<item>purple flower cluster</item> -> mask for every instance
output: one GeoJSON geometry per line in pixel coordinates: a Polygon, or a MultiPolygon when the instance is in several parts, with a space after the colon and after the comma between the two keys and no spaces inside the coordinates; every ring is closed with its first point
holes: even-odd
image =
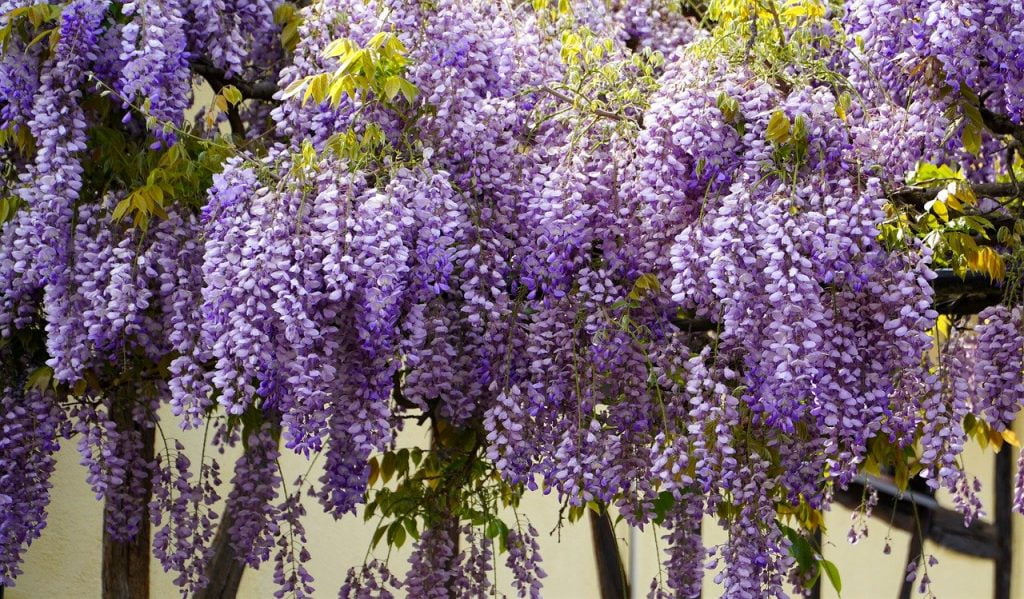
{"type": "Polygon", "coordinates": [[[974,406],[975,412],[986,420],[993,430],[1002,431],[1011,427],[1024,399],[1024,320],[1021,308],[1011,308],[1001,305],[987,308],[977,315],[979,323],[975,329],[976,339],[973,352],[974,406]]]}
{"type": "Polygon", "coordinates": [[[649,49],[669,55],[682,50],[686,45],[702,36],[703,32],[696,26],[696,22],[683,13],[683,6],[658,0],[621,1],[615,2],[613,15],[616,21],[621,22],[621,30],[625,37],[624,41],[630,48],[649,49]]]}
{"type": "Polygon", "coordinates": [[[166,570],[178,573],[173,583],[186,595],[198,592],[207,582],[203,569],[212,552],[212,543],[219,514],[212,508],[220,498],[217,488],[221,483],[218,462],[209,457],[199,466],[199,478],[195,481],[191,462],[180,442],[175,441],[173,447],[169,447],[157,454],[157,464],[153,476],[153,491],[154,499],[150,505],[150,516],[153,527],[153,546],[154,554],[166,570]]]}
{"type": "MultiPolygon", "coordinates": [[[[189,62],[190,55],[187,49],[186,24],[183,2],[179,0],[138,0],[125,3],[122,7],[123,14],[135,17],[121,29],[122,51],[119,57],[124,64],[118,84],[121,92],[130,103],[139,96],[148,102],[148,115],[156,119],[155,134],[172,143],[175,136],[163,132],[165,122],[178,127],[182,124],[185,110],[191,105],[192,81],[189,62]]],[[[131,111],[124,118],[131,118],[131,111]]]]}
{"type": "Polygon", "coordinates": [[[539,546],[536,540],[538,533],[529,523],[525,531],[511,531],[508,535],[508,552],[505,563],[513,575],[513,584],[519,598],[539,599],[542,586],[541,580],[547,576],[540,564],[539,546]]]}
{"type": "Polygon", "coordinates": [[[462,557],[457,551],[459,529],[453,520],[442,520],[438,525],[423,531],[409,559],[410,568],[402,585],[409,595],[426,599],[442,599],[452,596],[455,590],[462,586],[460,579],[463,575],[460,565],[462,557]]]}
{"type": "Polygon", "coordinates": [[[3,227],[0,249],[0,332],[8,336],[12,329],[27,324],[34,309],[26,303],[34,294],[45,288],[47,318],[52,327],[71,317],[64,296],[66,292],[68,253],[74,209],[82,185],[79,153],[86,149],[86,119],[79,105],[88,64],[97,57],[96,48],[108,2],[91,0],[76,0],[66,6],[61,14],[60,40],[39,79],[28,125],[37,146],[34,161],[20,175],[21,188],[16,192],[28,209],[18,211],[14,220],[3,227]]]}
{"type": "Polygon", "coordinates": [[[393,591],[401,588],[401,583],[388,568],[388,565],[377,560],[372,560],[359,567],[350,568],[346,576],[345,581],[339,592],[339,599],[394,599],[395,595],[393,591]]]}
{"type": "MultiPolygon", "coordinates": [[[[30,120],[35,93],[39,86],[39,66],[38,47],[32,48],[23,47],[19,40],[12,40],[4,55],[4,60],[0,62],[0,89],[3,93],[0,97],[0,129],[19,129],[30,120]]],[[[0,28],[5,25],[5,18],[0,15],[0,28]]],[[[0,4],[0,14],[3,15],[4,5],[0,4]]]]}
{"type": "MultiPolygon", "coordinates": [[[[153,405],[125,405],[125,397],[105,398],[100,404],[86,403],[75,406],[70,413],[74,419],[74,431],[78,436],[78,449],[81,456],[81,463],[88,471],[86,479],[98,499],[105,500],[104,521],[106,531],[116,540],[126,542],[136,538],[148,513],[147,497],[156,465],[145,456],[145,429],[153,427],[153,405]]],[[[121,389],[121,392],[136,394],[140,389],[121,389]]]]}
{"type": "Polygon", "coordinates": [[[0,585],[13,586],[20,571],[23,550],[40,535],[46,523],[46,509],[50,499],[50,477],[55,467],[55,454],[59,445],[59,436],[64,416],[52,394],[35,391],[26,392],[19,386],[24,382],[18,377],[10,377],[0,393],[0,585]]]}
{"type": "Polygon", "coordinates": [[[958,151],[959,139],[943,132],[950,126],[953,134],[967,121],[977,120],[970,109],[958,107],[958,103],[977,107],[979,97],[983,106],[1018,122],[1024,117],[1024,61],[1020,40],[1024,39],[1024,29],[1020,25],[1024,10],[1019,3],[1008,0],[973,0],[955,3],[944,0],[915,0],[901,3],[887,0],[858,0],[847,3],[844,24],[851,47],[844,68],[864,102],[851,117],[862,148],[874,150],[874,156],[890,175],[900,178],[919,160],[957,163],[970,161],[958,151]],[[902,139],[900,144],[881,143],[895,135],[902,139]],[[953,120],[951,116],[966,115],[967,119],[953,120]]]}
{"type": "Polygon", "coordinates": [[[180,10],[188,27],[188,37],[190,52],[195,55],[204,55],[217,67],[224,70],[227,76],[237,76],[247,74],[247,68],[264,67],[280,57],[279,28],[274,19],[274,9],[277,3],[270,0],[182,0],[180,10]]]}
{"type": "Polygon", "coordinates": [[[281,482],[278,463],[278,442],[269,425],[264,425],[261,429],[250,433],[244,440],[245,450],[235,465],[231,491],[228,496],[226,510],[230,512],[232,520],[229,532],[233,546],[239,558],[254,568],[263,562],[269,560],[275,539],[279,537],[279,525],[278,519],[281,515],[275,502],[281,482]]]}
{"type": "Polygon", "coordinates": [[[311,599],[314,593],[313,580],[305,565],[311,558],[305,546],[307,541],[301,520],[305,513],[300,494],[292,493],[280,504],[278,521],[281,531],[276,538],[275,544],[277,548],[274,554],[274,580],[278,587],[274,594],[276,599],[287,597],[297,599],[311,599]]]}

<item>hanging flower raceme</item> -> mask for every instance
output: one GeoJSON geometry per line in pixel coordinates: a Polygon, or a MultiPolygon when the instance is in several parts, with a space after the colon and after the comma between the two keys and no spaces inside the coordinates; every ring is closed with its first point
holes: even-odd
{"type": "Polygon", "coordinates": [[[58,449],[64,415],[52,394],[35,390],[25,392],[19,384],[25,382],[18,377],[11,377],[0,394],[0,502],[0,585],[10,586],[21,572],[20,567],[24,549],[40,535],[46,523],[46,509],[50,500],[50,478],[56,466],[55,454],[58,449]]]}
{"type": "Polygon", "coordinates": [[[3,290],[0,302],[0,331],[7,337],[13,329],[28,324],[32,311],[31,296],[45,288],[48,321],[51,327],[59,327],[63,321],[70,318],[65,299],[68,284],[66,271],[74,210],[82,185],[79,153],[85,150],[87,121],[80,106],[87,69],[97,57],[96,49],[108,3],[89,0],[80,0],[67,5],[61,14],[60,40],[40,75],[28,126],[37,146],[34,162],[20,176],[21,186],[17,193],[26,208],[17,211],[13,220],[3,225],[3,242],[0,246],[0,286],[3,290]]]}
{"type": "MultiPolygon", "coordinates": [[[[181,127],[185,111],[191,103],[191,89],[192,85],[185,29],[184,6],[180,0],[158,0],[160,1],[127,2],[122,8],[123,14],[137,17],[122,28],[122,53],[120,57],[124,64],[118,85],[127,102],[133,103],[138,95],[145,99],[145,113],[155,119],[154,134],[170,142],[174,142],[174,136],[164,129],[165,125],[181,127]]],[[[131,118],[133,112],[129,111],[124,118],[131,118]]]]}

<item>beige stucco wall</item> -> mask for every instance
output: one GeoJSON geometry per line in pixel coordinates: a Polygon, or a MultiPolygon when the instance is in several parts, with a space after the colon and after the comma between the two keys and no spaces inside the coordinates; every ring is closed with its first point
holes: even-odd
{"type": "MultiPolygon", "coordinates": [[[[72,442],[61,450],[55,477],[49,524],[44,534],[27,553],[24,572],[15,588],[7,590],[7,599],[87,599],[99,597],[101,504],[95,500],[84,481],[85,473],[72,442]]],[[[839,566],[844,586],[843,598],[895,597],[901,579],[910,535],[898,530],[889,531],[885,522],[873,520],[868,538],[853,547],[845,540],[850,524],[850,512],[837,508],[827,516],[826,556],[839,566]],[[892,536],[892,555],[883,555],[886,533],[892,536]]],[[[554,498],[534,495],[525,498],[522,510],[542,533],[543,566],[549,575],[545,581],[544,596],[557,599],[588,599],[598,597],[596,575],[587,521],[562,529],[561,542],[547,534],[556,524],[558,507],[554,498]]],[[[311,500],[306,525],[313,558],[310,567],[318,589],[317,597],[335,597],[348,566],[361,563],[373,530],[356,517],[335,522],[311,500]]],[[[941,561],[930,573],[937,596],[946,599],[991,598],[993,568],[990,561],[960,557],[933,546],[926,546],[941,561]]],[[[640,582],[645,592],[658,563],[653,532],[649,529],[637,535],[640,582]]],[[[273,597],[272,571],[270,565],[244,575],[240,598],[273,597]]],[[[965,456],[966,462],[986,484],[985,503],[991,506],[991,457],[973,448],[965,456]]],[[[170,576],[162,572],[154,560],[152,597],[158,599],[178,597],[170,576]]],[[[304,459],[287,453],[283,467],[293,474],[308,467],[304,459]]],[[[1017,564],[1021,564],[1023,519],[1015,516],[1017,564]]],[[[404,443],[428,444],[422,429],[405,432],[404,443]]],[[[710,520],[705,525],[707,543],[716,543],[725,539],[710,520]]],[[[402,566],[408,558],[408,547],[391,555],[391,564],[402,566]]],[[[629,533],[624,523],[617,530],[626,558],[629,533]]],[[[197,436],[166,431],[195,447],[197,436]]],[[[707,574],[705,597],[715,597],[719,594],[707,574]]],[[[508,574],[499,570],[499,584],[508,593],[508,574]]],[[[827,584],[824,597],[837,597],[827,584]]],[[[1014,596],[1024,598],[1018,583],[1014,596]]]]}

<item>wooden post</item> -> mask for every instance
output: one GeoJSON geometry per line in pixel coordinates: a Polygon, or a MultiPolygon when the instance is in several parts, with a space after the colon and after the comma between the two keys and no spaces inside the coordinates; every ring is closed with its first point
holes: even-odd
{"type": "MultiPolygon", "coordinates": [[[[809,592],[807,599],[821,599],[822,583],[822,577],[820,574],[816,579],[809,592]]],[[[814,547],[816,547],[820,554],[824,557],[823,553],[823,537],[821,528],[819,528],[814,531],[812,538],[812,543],[814,547]]]]}
{"type": "Polygon", "coordinates": [[[994,599],[1010,599],[1011,591],[1013,550],[1013,527],[1012,508],[1014,489],[1011,447],[1005,443],[995,457],[995,473],[994,477],[995,509],[994,521],[996,532],[996,554],[994,562],[994,599]]]}
{"type": "MultiPolygon", "coordinates": [[[[916,561],[917,565],[917,575],[913,581],[906,580],[906,568],[903,573],[904,578],[902,582],[899,599],[910,599],[913,593],[913,589],[923,575],[921,564],[924,560],[924,542],[929,537],[933,514],[932,510],[916,503],[915,512],[916,525],[911,531],[912,537],[908,551],[907,566],[916,561]]],[[[922,495],[934,496],[934,492],[927,484],[925,480],[918,476],[910,480],[909,489],[922,495]]]]}
{"type": "MultiPolygon", "coordinates": [[[[151,530],[149,514],[146,509],[136,537],[129,542],[121,542],[113,539],[104,526],[102,556],[102,599],[149,599],[150,536],[151,530]]],[[[129,409],[112,409],[112,415],[117,426],[123,430],[133,429],[141,433],[143,441],[143,458],[151,462],[154,458],[155,428],[142,423],[133,421],[129,409]]],[[[140,499],[148,506],[152,493],[151,483],[147,480],[144,497],[140,499]]],[[[132,481],[125,481],[124,485],[129,486],[132,481]]]]}

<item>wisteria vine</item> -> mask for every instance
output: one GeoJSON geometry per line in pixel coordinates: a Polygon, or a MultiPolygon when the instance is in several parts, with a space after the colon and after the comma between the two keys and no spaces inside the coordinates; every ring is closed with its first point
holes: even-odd
{"type": "MultiPolygon", "coordinates": [[[[968,522],[984,509],[959,457],[970,438],[1014,443],[1013,421],[1024,399],[1024,320],[1019,303],[1024,124],[1024,10],[1012,0],[792,2],[325,0],[290,2],[219,0],[73,0],[53,5],[2,0],[0,15],[0,584],[14,584],[26,548],[44,527],[56,450],[74,437],[112,539],[126,543],[153,524],[152,551],[187,597],[205,589],[217,543],[229,543],[241,567],[273,562],[279,597],[313,594],[302,520],[307,493],[337,519],[359,511],[378,522],[373,546],[414,544],[406,575],[373,550],[347,573],[341,598],[490,596],[499,563],[511,572],[514,595],[539,598],[544,577],[537,531],[517,505],[526,491],[554,492],[573,521],[587,510],[616,511],[633,527],[657,526],[667,545],[650,597],[696,596],[707,568],[728,597],[780,597],[802,589],[830,563],[803,555],[833,496],[869,470],[949,489],[968,522]],[[944,295],[936,271],[988,276],[984,306],[944,295]],[[278,466],[280,452],[294,452],[323,465],[292,481],[278,466]],[[729,540],[705,548],[698,527],[706,514],[718,519],[729,540]],[[412,421],[430,429],[430,447],[403,447],[399,435],[412,421]],[[206,432],[198,456],[173,438],[177,426],[206,432]]],[[[1014,506],[1024,514],[1024,476],[1014,506]]]]}

